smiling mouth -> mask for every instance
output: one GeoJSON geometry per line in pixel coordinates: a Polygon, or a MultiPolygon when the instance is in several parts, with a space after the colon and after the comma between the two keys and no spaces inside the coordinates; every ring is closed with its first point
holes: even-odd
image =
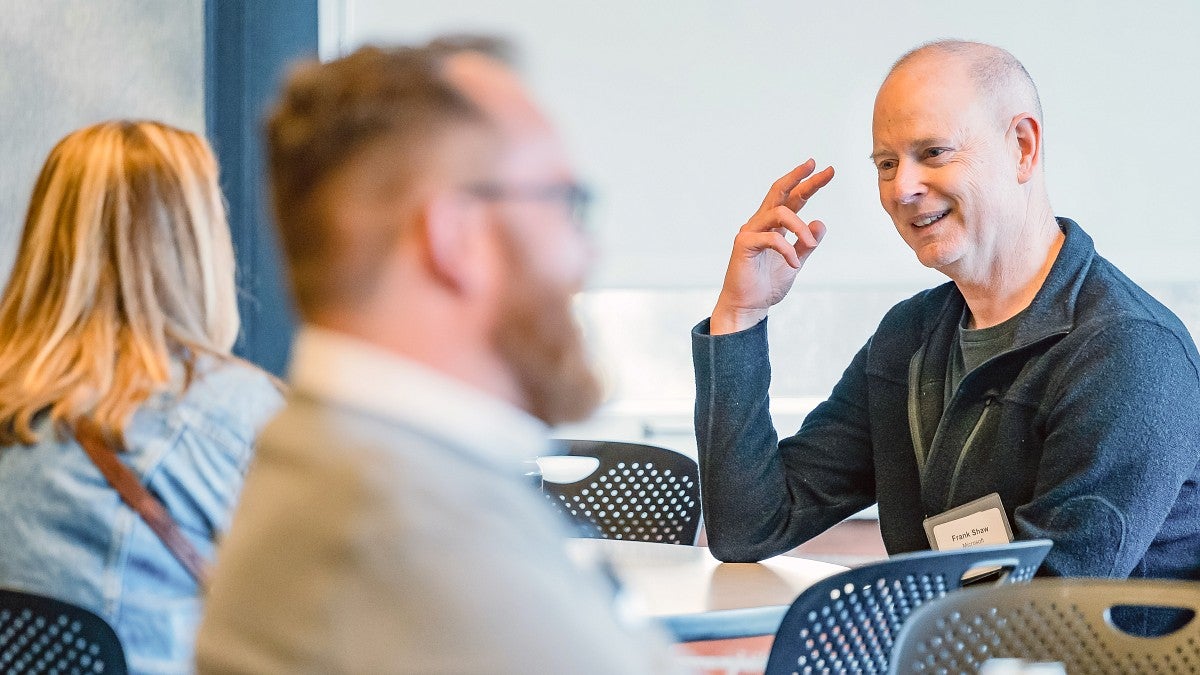
{"type": "Polygon", "coordinates": [[[916,227],[924,227],[932,224],[942,219],[949,214],[949,210],[939,212],[920,217],[910,223],[916,227]]]}

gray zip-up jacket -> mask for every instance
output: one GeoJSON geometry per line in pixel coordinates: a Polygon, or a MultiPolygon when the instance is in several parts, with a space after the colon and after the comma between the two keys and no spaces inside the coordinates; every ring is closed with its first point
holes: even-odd
{"type": "Polygon", "coordinates": [[[797,433],[779,442],[768,412],[769,361],[765,323],[732,335],[709,336],[707,320],[692,330],[697,384],[696,423],[705,519],[713,555],[728,561],[754,561],[788,550],[877,501],[883,538],[890,553],[929,548],[922,519],[998,491],[1017,539],[1050,538],[1056,543],[1041,570],[1065,576],[1200,578],[1200,356],[1184,325],[1174,315],[1095,252],[1091,238],[1072,220],[1058,219],[1066,240],[1045,282],[1021,320],[1013,347],[967,373],[947,406],[944,400],[946,367],[965,302],[953,282],[925,291],[893,307],[849,366],[828,399],[812,410],[797,433]]]}

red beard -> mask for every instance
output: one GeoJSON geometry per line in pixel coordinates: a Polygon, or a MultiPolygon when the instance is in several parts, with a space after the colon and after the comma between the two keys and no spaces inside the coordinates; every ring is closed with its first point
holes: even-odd
{"type": "Polygon", "coordinates": [[[506,237],[505,245],[512,268],[510,281],[501,298],[498,323],[492,336],[497,350],[510,367],[526,400],[527,411],[551,426],[584,419],[592,413],[602,400],[602,387],[589,361],[580,328],[571,310],[572,291],[554,286],[530,272],[531,267],[512,237],[506,237]]]}

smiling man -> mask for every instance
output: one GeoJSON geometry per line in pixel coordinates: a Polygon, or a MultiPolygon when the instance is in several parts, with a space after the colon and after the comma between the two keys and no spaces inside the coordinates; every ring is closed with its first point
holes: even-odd
{"type": "Polygon", "coordinates": [[[834,176],[809,161],[776,182],[759,209],[737,235],[722,292],[713,313],[692,332],[697,382],[697,427],[706,523],[714,555],[725,560],[757,560],[789,549],[876,501],[884,540],[890,553],[1044,537],[1055,541],[1043,572],[1075,576],[1200,578],[1200,495],[1197,490],[1200,431],[1200,356],[1181,321],[1099,255],[1078,223],[1053,216],[1043,176],[1043,120],[1036,88],[1022,65],[1005,50],[976,43],[944,41],[923,46],[900,58],[880,88],[874,110],[872,159],[877,167],[880,202],[921,263],[944,273],[951,281],[895,305],[851,363],[829,397],[808,416],[799,431],[779,442],[768,413],[767,311],[785,296],[804,261],[826,233],[821,221],[806,222],[795,212],[834,176]],[[964,532],[987,532],[987,538],[957,536],[964,532]]]}

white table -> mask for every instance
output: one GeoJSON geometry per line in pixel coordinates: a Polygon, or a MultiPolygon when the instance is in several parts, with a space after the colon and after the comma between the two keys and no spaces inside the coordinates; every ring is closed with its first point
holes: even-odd
{"type": "Polygon", "coordinates": [[[779,556],[757,563],[721,563],[704,547],[603,539],[573,539],[568,542],[568,553],[580,564],[592,564],[606,560],[632,597],[636,611],[659,622],[679,641],[709,640],[774,634],[791,602],[812,584],[847,568],[838,565],[788,556],[779,556]]]}

